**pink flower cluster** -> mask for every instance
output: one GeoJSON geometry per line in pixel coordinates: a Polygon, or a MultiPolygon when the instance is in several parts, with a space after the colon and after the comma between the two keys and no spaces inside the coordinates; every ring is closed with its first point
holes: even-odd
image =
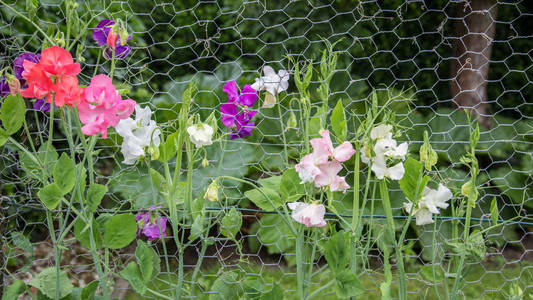
{"type": "Polygon", "coordinates": [[[128,99],[124,101],[113,84],[111,78],[106,75],[101,74],[92,78],[89,86],[84,89],[84,96],[78,107],[80,120],[84,125],[81,130],[85,135],[94,135],[101,132],[103,138],[107,138],[107,130],[108,126],[115,127],[121,119],[127,119],[132,113],[136,104],[134,100],[128,99]]]}
{"type": "Polygon", "coordinates": [[[321,132],[321,138],[317,138],[311,139],[310,143],[313,149],[313,152],[304,156],[301,162],[294,167],[298,173],[302,183],[309,182],[314,182],[317,187],[329,186],[330,191],[341,191],[345,192],[349,187],[345,180],[345,177],[338,176],[338,172],[343,169],[341,163],[346,161],[352,157],[355,151],[351,143],[346,141],[334,149],[328,129],[321,132]]]}

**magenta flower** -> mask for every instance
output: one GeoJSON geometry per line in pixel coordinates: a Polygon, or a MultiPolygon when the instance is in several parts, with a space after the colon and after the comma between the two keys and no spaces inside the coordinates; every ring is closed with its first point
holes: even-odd
{"type": "Polygon", "coordinates": [[[257,99],[257,92],[249,85],[245,85],[240,94],[234,80],[225,84],[223,91],[228,95],[228,99],[227,103],[221,105],[221,118],[224,125],[231,128],[230,139],[242,138],[246,136],[252,136],[251,131],[253,130],[255,123],[250,121],[254,117],[257,112],[249,110],[249,107],[252,107],[257,99]]]}
{"type": "MultiPolygon", "coordinates": [[[[92,32],[92,36],[99,46],[104,46],[104,57],[107,59],[112,59],[113,53],[113,49],[115,49],[115,58],[119,59],[123,59],[128,56],[131,50],[128,46],[121,44],[120,37],[117,32],[112,32],[115,21],[111,19],[103,19],[92,32]]],[[[126,41],[127,42],[131,39],[131,35],[129,35],[126,41]]]]}
{"type": "Polygon", "coordinates": [[[166,237],[166,226],[167,218],[159,216],[159,214],[152,211],[156,209],[161,208],[161,206],[151,206],[149,211],[140,213],[136,215],[136,219],[138,224],[138,228],[137,235],[143,234],[147,237],[149,241],[159,238],[161,238],[161,232],[163,237],[166,237]]]}

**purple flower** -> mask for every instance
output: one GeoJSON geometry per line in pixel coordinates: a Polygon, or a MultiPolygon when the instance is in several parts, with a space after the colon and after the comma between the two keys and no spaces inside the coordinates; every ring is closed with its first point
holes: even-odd
{"type": "MultiPolygon", "coordinates": [[[[46,102],[44,98],[40,99],[38,99],[34,102],[33,107],[34,110],[39,110],[45,113],[51,112],[50,111],[50,104],[46,102]]],[[[56,108],[55,104],[54,107],[55,108],[56,108]]]]}
{"type": "MultiPolygon", "coordinates": [[[[115,21],[110,19],[103,19],[92,32],[92,36],[99,46],[104,46],[104,57],[107,59],[112,59],[113,53],[113,46],[109,44],[108,39],[113,25],[115,25],[115,21]]],[[[120,41],[120,36],[118,36],[116,40],[115,47],[115,58],[120,59],[127,57],[131,50],[129,46],[123,45],[120,41]]],[[[127,42],[131,39],[131,35],[129,35],[126,41],[127,42]]]]}
{"type": "Polygon", "coordinates": [[[223,91],[228,95],[228,99],[227,103],[221,105],[221,119],[223,124],[228,127],[231,128],[230,139],[242,138],[246,136],[252,136],[251,132],[254,127],[255,123],[249,121],[254,117],[257,112],[255,111],[250,111],[248,108],[253,106],[257,98],[257,90],[252,89],[250,85],[245,85],[240,94],[234,80],[225,84],[223,91]]]}
{"type": "Polygon", "coordinates": [[[156,209],[161,208],[161,206],[156,207],[152,206],[148,212],[143,212],[136,215],[136,219],[139,227],[137,234],[138,235],[144,234],[148,239],[150,241],[161,237],[161,232],[163,237],[166,237],[166,225],[167,219],[166,217],[162,217],[157,213],[151,212],[156,209]]]}
{"type": "Polygon", "coordinates": [[[252,85],[245,85],[242,90],[240,94],[236,85],[235,81],[229,81],[224,85],[223,91],[227,94],[229,99],[227,103],[234,103],[241,106],[252,107],[257,99],[257,91],[250,86],[252,85]]]}
{"type": "Polygon", "coordinates": [[[24,70],[23,63],[26,60],[30,61],[34,63],[38,63],[40,60],[40,54],[36,54],[27,52],[20,54],[14,61],[13,64],[14,74],[17,79],[22,80],[23,80],[22,74],[24,70]]]}
{"type": "Polygon", "coordinates": [[[10,91],[9,84],[4,74],[0,80],[0,98],[3,98],[9,95],[10,91]]]}

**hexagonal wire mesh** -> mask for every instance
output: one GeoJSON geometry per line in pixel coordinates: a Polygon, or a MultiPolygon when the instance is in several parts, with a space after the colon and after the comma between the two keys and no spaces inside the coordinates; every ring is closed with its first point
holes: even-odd
{"type": "MultiPolygon", "coordinates": [[[[158,123],[172,122],[177,118],[182,92],[192,79],[197,83],[192,110],[204,118],[226,101],[221,87],[227,80],[237,80],[239,85],[252,82],[264,64],[293,71],[286,56],[319,63],[325,40],[340,41],[335,48],[340,57],[331,85],[330,106],[342,98],[350,125],[361,115],[372,91],[397,96],[393,107],[405,128],[404,139],[410,142],[410,152],[417,153],[426,129],[439,157],[438,171],[447,185],[458,191],[468,174],[458,161],[468,147],[468,124],[460,107],[474,107],[482,129],[479,147],[481,196],[474,215],[473,229],[490,227],[490,202],[496,196],[501,220],[519,215],[523,218],[487,232],[487,253],[482,263],[469,263],[470,272],[465,276],[466,287],[462,292],[468,299],[503,298],[514,284],[531,294],[533,289],[533,238],[528,217],[533,217],[533,144],[532,65],[533,33],[530,29],[532,6],[528,1],[390,1],[283,1],[91,1],[78,2],[77,13],[81,21],[71,31],[72,42],[80,41],[71,51],[82,65],[81,82],[87,85],[95,66],[100,62],[99,73],[109,73],[110,63],[99,61],[98,47],[90,37],[90,31],[104,18],[122,18],[132,35],[130,56],[116,64],[116,75],[130,90],[130,97],[152,108],[158,123]],[[406,109],[405,98],[411,98],[411,110],[406,109]],[[86,25],[89,33],[79,34],[86,25]]],[[[267,287],[274,282],[283,285],[285,297],[296,297],[294,278],[294,249],[282,243],[291,237],[278,217],[259,210],[243,196],[248,186],[228,181],[224,183],[224,205],[238,207],[243,214],[243,223],[236,240],[220,240],[202,252],[200,243],[194,243],[184,254],[185,271],[190,272],[202,256],[203,266],[197,279],[200,290],[208,295],[211,282],[228,270],[239,270],[262,280],[267,287]]],[[[1,232],[4,242],[2,273],[4,287],[15,278],[28,280],[43,268],[54,264],[51,240],[42,205],[36,195],[38,185],[21,170],[17,149],[8,146],[1,149],[1,232]],[[25,252],[13,246],[17,239],[15,232],[27,235],[34,244],[25,252]]],[[[292,112],[299,112],[290,100],[298,94],[291,77],[289,92],[279,101],[280,115],[276,109],[259,109],[252,137],[212,146],[208,151],[209,167],[194,169],[194,195],[200,195],[215,176],[225,175],[254,180],[280,174],[288,166],[283,164],[284,148],[281,132],[290,135],[299,129],[284,127],[292,112]]],[[[139,210],[157,203],[145,165],[130,166],[122,165],[119,140],[114,133],[110,138],[97,144],[97,182],[107,183],[110,188],[98,212],[139,210]]],[[[412,298],[432,298],[433,281],[427,280],[425,267],[436,257],[437,265],[446,271],[444,255],[451,237],[451,223],[464,220],[452,220],[444,213],[435,226],[411,227],[407,237],[408,291],[412,298]]],[[[0,42],[1,68],[6,67],[23,51],[39,51],[44,40],[42,35],[26,20],[14,13],[13,9],[26,14],[28,0],[0,1],[0,42]]],[[[83,286],[96,277],[90,253],[70,236],[60,263],[76,286],[83,286]]],[[[64,2],[49,0],[31,2],[37,5],[32,20],[47,33],[66,32],[64,2]]],[[[378,246],[368,240],[360,244],[372,247],[361,274],[367,293],[379,295],[383,256],[378,246]]],[[[39,146],[47,137],[48,115],[31,109],[27,114],[30,135],[39,146]]],[[[175,278],[178,252],[169,244],[170,271],[165,268],[154,284],[161,294],[170,288],[162,280],[175,278]]],[[[133,256],[132,246],[113,253],[110,265],[114,272],[133,256]]],[[[377,197],[372,197],[364,212],[364,222],[382,220],[377,197]]],[[[116,275],[114,296],[123,297],[133,291],[116,275]]],[[[395,212],[400,216],[403,197],[398,188],[391,190],[395,212]]],[[[338,201],[340,213],[351,214],[351,192],[338,201]]],[[[53,141],[59,153],[68,150],[65,135],[59,132],[53,141]]],[[[327,283],[329,278],[320,274],[311,282],[315,287],[327,283]]],[[[321,257],[314,262],[317,270],[325,264],[321,257]]],[[[353,171],[346,170],[348,182],[353,182],[353,171]]],[[[222,238],[215,226],[210,235],[222,238]]],[[[238,281],[234,287],[244,288],[244,281],[238,281]]],[[[160,241],[155,247],[163,258],[160,241]]],[[[219,213],[215,208],[212,217],[214,221],[219,213]]],[[[24,133],[16,139],[28,139],[24,133]]],[[[295,142],[290,147],[302,146],[295,142]]]]}

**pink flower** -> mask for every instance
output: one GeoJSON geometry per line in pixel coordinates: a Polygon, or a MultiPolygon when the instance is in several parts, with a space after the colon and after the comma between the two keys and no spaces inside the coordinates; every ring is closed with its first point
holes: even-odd
{"type": "Polygon", "coordinates": [[[140,213],[135,216],[138,224],[138,228],[137,235],[141,235],[141,233],[148,237],[148,240],[151,241],[158,238],[166,237],[166,229],[167,217],[162,217],[156,212],[152,211],[156,209],[161,208],[161,206],[151,206],[149,211],[140,213]]]}
{"type": "Polygon", "coordinates": [[[311,139],[310,143],[313,149],[313,152],[303,157],[302,161],[294,167],[298,173],[302,183],[314,181],[317,187],[329,186],[331,191],[341,191],[345,192],[349,187],[344,178],[337,175],[340,170],[342,170],[341,162],[345,162],[356,152],[350,142],[345,142],[334,149],[328,130],[325,130],[320,133],[322,137],[311,139]]]}
{"type": "Polygon", "coordinates": [[[325,219],[324,221],[325,209],[324,205],[320,204],[308,204],[300,202],[291,202],[287,204],[292,211],[293,211],[291,216],[295,221],[304,225],[308,227],[325,227],[326,223],[325,219]]]}
{"type": "Polygon", "coordinates": [[[339,161],[333,160],[319,165],[318,168],[320,172],[315,179],[315,185],[318,187],[329,186],[331,192],[340,191],[345,192],[349,187],[344,178],[337,175],[340,170],[342,170],[342,166],[339,161]]]}
{"type": "Polygon", "coordinates": [[[299,164],[295,165],[295,169],[298,173],[302,183],[313,182],[318,175],[322,171],[318,168],[317,157],[312,153],[303,157],[303,158],[299,164]]]}
{"type": "Polygon", "coordinates": [[[126,119],[131,115],[137,102],[130,99],[122,100],[122,98],[114,86],[111,79],[106,75],[101,74],[96,76],[91,79],[91,83],[84,91],[84,100],[78,105],[79,116],[82,123],[86,125],[82,127],[82,132],[87,135],[94,135],[101,132],[104,139],[107,138],[107,130],[108,126],[115,127],[121,119],[126,119]]]}
{"type": "Polygon", "coordinates": [[[320,133],[322,138],[313,138],[310,142],[316,155],[320,157],[321,160],[326,161],[331,157],[336,160],[340,162],[344,162],[351,158],[355,152],[355,150],[350,142],[346,141],[334,149],[330,137],[329,130],[324,130],[320,133]]]}

